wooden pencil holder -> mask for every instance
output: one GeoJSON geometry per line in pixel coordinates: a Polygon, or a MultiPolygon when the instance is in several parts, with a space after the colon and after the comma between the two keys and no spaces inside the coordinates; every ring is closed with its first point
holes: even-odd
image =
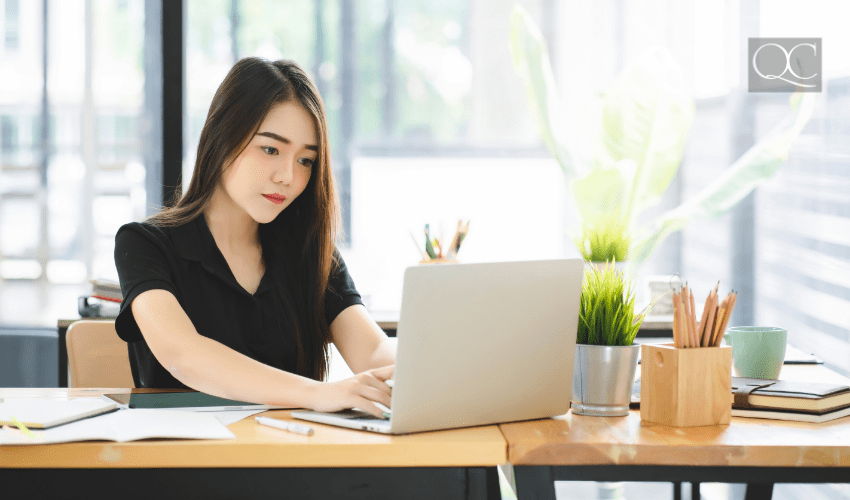
{"type": "Polygon", "coordinates": [[[644,344],[641,348],[641,391],[640,412],[642,420],[678,427],[685,427],[728,424],[731,418],[731,372],[732,350],[730,346],[691,348],[677,348],[672,344],[644,344]]]}
{"type": "Polygon", "coordinates": [[[445,263],[455,263],[460,262],[456,259],[436,258],[432,259],[421,260],[418,264],[424,264],[445,263]]]}

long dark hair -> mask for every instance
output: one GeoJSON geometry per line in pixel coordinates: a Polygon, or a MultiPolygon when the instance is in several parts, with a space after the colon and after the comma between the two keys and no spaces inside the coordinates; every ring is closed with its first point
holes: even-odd
{"type": "Polygon", "coordinates": [[[187,192],[181,195],[178,189],[169,207],[146,219],[147,223],[164,227],[184,225],[201,215],[221,179],[222,171],[246,148],[272,106],[295,101],[313,116],[319,143],[318,152],[307,187],[274,221],[259,226],[264,259],[267,265],[283,265],[287,271],[287,279],[295,279],[299,292],[291,296],[283,288],[281,299],[296,332],[297,352],[297,374],[323,381],[328,369],[327,345],[330,341],[330,331],[325,316],[324,302],[330,273],[335,263],[335,243],[340,231],[340,211],[330,161],[326,115],[323,100],[312,81],[297,63],[286,60],[270,61],[250,56],[236,63],[217,90],[200,136],[194,170],[187,192]],[[285,241],[289,254],[284,260],[271,241],[285,241]]]}

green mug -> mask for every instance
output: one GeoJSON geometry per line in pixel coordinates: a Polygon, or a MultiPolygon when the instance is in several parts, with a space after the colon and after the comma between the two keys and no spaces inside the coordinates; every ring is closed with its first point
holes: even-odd
{"type": "Polygon", "coordinates": [[[784,361],[787,338],[787,329],[772,327],[740,326],[728,328],[724,338],[727,344],[732,346],[732,371],[734,376],[740,377],[766,379],[778,379],[784,361]]]}

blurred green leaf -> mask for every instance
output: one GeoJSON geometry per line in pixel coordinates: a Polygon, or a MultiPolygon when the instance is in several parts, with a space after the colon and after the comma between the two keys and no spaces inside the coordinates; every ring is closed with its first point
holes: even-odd
{"type": "MultiPolygon", "coordinates": [[[[719,178],[690,200],[649,223],[649,229],[637,225],[642,212],[658,203],[680,166],[685,142],[694,117],[694,103],[685,91],[681,73],[671,55],[663,48],[651,48],[632,61],[603,96],[601,125],[594,149],[592,169],[578,162],[569,153],[562,120],[565,114],[562,110],[543,37],[526,11],[517,4],[511,16],[510,48],[514,65],[524,84],[530,106],[545,143],[563,170],[585,230],[589,224],[602,233],[611,230],[610,220],[622,223],[624,235],[631,243],[627,257],[637,264],[648,258],[661,241],[693,220],[717,217],[727,211],[763,181],[772,177],[787,157],[790,146],[811,116],[814,94],[792,97],[792,112],[785,120],[739,159],[719,178]]],[[[582,253],[612,258],[617,250],[608,234],[590,235],[586,232],[577,241],[582,253]],[[593,248],[587,250],[587,241],[593,248]]],[[[596,314],[591,314],[591,327],[596,314]]]]}
{"type": "Polygon", "coordinates": [[[571,179],[578,174],[572,156],[564,141],[564,127],[563,123],[564,111],[561,106],[544,38],[525,9],[518,4],[514,6],[511,18],[510,49],[514,66],[522,78],[533,117],[537,125],[544,142],[561,167],[567,179],[571,179]]]}
{"type": "Polygon", "coordinates": [[[659,216],[651,233],[636,241],[631,251],[632,259],[639,261],[645,260],[660,242],[670,234],[680,229],[693,220],[715,218],[725,213],[760,184],[772,177],[787,158],[792,142],[800,133],[813,114],[815,95],[810,93],[793,94],[790,100],[791,112],[772,130],[752,147],[717,179],[683,204],[659,216]]]}
{"type": "Polygon", "coordinates": [[[623,216],[630,225],[642,211],[657,204],[679,168],[685,141],[693,120],[694,106],[692,99],[685,92],[681,72],[672,56],[663,47],[653,47],[643,52],[627,66],[604,96],[602,108],[602,131],[595,159],[597,169],[628,165],[622,160],[632,160],[634,169],[624,201],[623,216]]]}

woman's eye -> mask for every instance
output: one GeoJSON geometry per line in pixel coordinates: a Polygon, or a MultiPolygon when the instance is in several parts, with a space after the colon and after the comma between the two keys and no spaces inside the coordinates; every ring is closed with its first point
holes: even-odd
{"type": "Polygon", "coordinates": [[[298,161],[301,163],[301,164],[309,167],[313,166],[314,162],[315,161],[309,158],[303,158],[298,161]]]}
{"type": "Polygon", "coordinates": [[[270,155],[274,155],[278,154],[278,152],[277,148],[273,147],[261,146],[261,148],[266,154],[270,155]]]}

